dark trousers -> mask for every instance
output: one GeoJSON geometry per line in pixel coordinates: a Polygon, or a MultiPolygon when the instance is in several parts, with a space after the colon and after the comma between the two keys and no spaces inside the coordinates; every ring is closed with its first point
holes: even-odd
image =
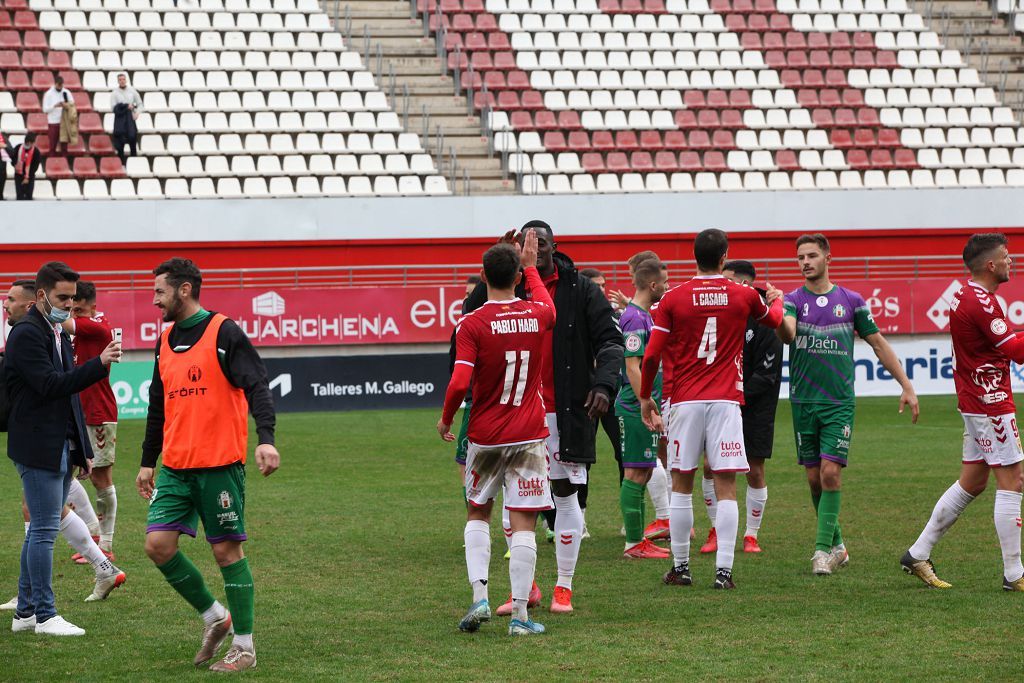
{"type": "Polygon", "coordinates": [[[59,154],[60,140],[60,123],[56,124],[48,124],[47,134],[49,143],[50,154],[55,155],[59,154]]]}
{"type": "Polygon", "coordinates": [[[5,189],[7,178],[7,168],[8,164],[4,160],[0,159],[0,200],[1,202],[4,198],[3,194],[5,189]]]}
{"type": "Polygon", "coordinates": [[[123,164],[126,163],[127,156],[125,152],[125,146],[127,145],[130,149],[131,156],[137,156],[137,138],[127,138],[126,136],[114,134],[113,139],[113,145],[123,164]]]}
{"type": "Polygon", "coordinates": [[[19,200],[29,200],[33,199],[35,178],[31,178],[28,183],[23,183],[19,178],[15,177],[16,198],[19,200]]]}

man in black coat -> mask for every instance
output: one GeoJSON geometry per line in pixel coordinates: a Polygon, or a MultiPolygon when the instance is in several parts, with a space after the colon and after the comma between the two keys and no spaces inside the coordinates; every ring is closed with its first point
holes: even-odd
{"type": "MultiPolygon", "coordinates": [[[[517,239],[514,231],[507,233],[502,241],[523,240],[526,230],[533,228],[538,236],[538,270],[548,288],[556,309],[556,323],[552,335],[551,353],[545,360],[543,393],[549,431],[547,444],[552,493],[557,514],[549,524],[554,531],[558,577],[551,605],[552,612],[571,612],[572,579],[577,561],[584,522],[577,492],[587,481],[587,466],[595,462],[595,422],[607,412],[618,389],[620,368],[623,361],[622,335],[613,317],[611,305],[596,284],[578,272],[571,259],[558,251],[551,228],[545,221],[533,220],[524,225],[517,239]]],[[[467,312],[480,307],[486,300],[486,288],[482,283],[466,300],[464,308],[467,312]]],[[[512,613],[510,600],[496,611],[498,615],[512,613]]],[[[540,592],[535,585],[531,595],[531,605],[540,601],[540,592]]],[[[517,288],[517,297],[528,299],[525,287],[517,288]]]]}
{"type": "Polygon", "coordinates": [[[15,463],[32,521],[22,547],[18,603],[12,625],[14,632],[33,630],[38,634],[64,636],[83,635],[85,631],[57,616],[51,582],[54,541],[58,532],[61,515],[75,467],[86,477],[91,469],[92,452],[78,393],[108,375],[110,364],[119,360],[121,352],[119,343],[111,342],[99,357],[78,367],[74,365],[72,342],[59,325],[69,317],[79,275],[62,262],[50,262],[41,267],[36,278],[36,302],[22,321],[12,329],[6,345],[5,378],[11,405],[8,428],[8,455],[15,463]]]}
{"type": "Polygon", "coordinates": [[[14,168],[14,181],[17,200],[33,200],[35,177],[43,158],[36,144],[36,133],[30,131],[25,137],[22,144],[13,147],[7,144],[6,148],[11,164],[14,168]]]}
{"type": "MultiPolygon", "coordinates": [[[[765,477],[765,461],[771,457],[773,448],[775,419],[781,385],[783,346],[773,329],[761,325],[751,318],[747,325],[743,355],[744,405],[742,409],[744,440],[748,461],[746,508],[746,529],[744,535],[744,552],[761,553],[758,536],[767,500],[767,487],[765,477]]],[[[708,540],[701,549],[701,553],[717,551],[717,539],[714,535],[715,510],[717,503],[711,471],[705,462],[703,491],[712,525],[708,540]]],[[[723,274],[732,281],[753,286],[756,277],[754,264],[744,260],[736,260],[725,263],[723,274]]],[[[764,299],[766,290],[756,288],[764,299]]]]}

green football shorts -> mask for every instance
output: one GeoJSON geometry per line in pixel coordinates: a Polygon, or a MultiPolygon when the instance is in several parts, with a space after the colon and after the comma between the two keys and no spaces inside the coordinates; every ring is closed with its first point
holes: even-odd
{"type": "Polygon", "coordinates": [[[617,418],[619,422],[622,459],[623,468],[647,469],[656,467],[656,463],[660,434],[649,430],[644,424],[641,417],[637,415],[619,414],[617,418]]]}
{"type": "Polygon", "coordinates": [[[792,403],[792,412],[797,451],[798,462],[805,467],[819,466],[822,459],[836,462],[845,468],[851,441],[855,408],[853,404],[792,403]]]}
{"type": "Polygon", "coordinates": [[[177,470],[161,466],[151,500],[147,521],[147,532],[154,531],[174,530],[195,537],[197,532],[197,521],[202,521],[207,541],[212,544],[224,541],[243,541],[247,539],[244,526],[245,484],[245,468],[241,463],[222,468],[195,470],[177,470]]]}

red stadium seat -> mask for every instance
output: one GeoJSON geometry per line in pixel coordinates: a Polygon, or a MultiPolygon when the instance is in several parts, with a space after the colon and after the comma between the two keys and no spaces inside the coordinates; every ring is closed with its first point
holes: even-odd
{"type": "Polygon", "coordinates": [[[675,153],[668,151],[656,152],[654,162],[655,170],[663,172],[675,172],[679,167],[675,153]]]}
{"type": "Polygon", "coordinates": [[[876,48],[874,38],[870,32],[855,32],[853,35],[853,47],[858,50],[872,50],[876,48]]]}
{"type": "Polygon", "coordinates": [[[46,61],[42,52],[36,51],[26,51],[22,53],[21,60],[21,67],[30,71],[46,68],[46,61]]]}
{"type": "Polygon", "coordinates": [[[831,131],[830,141],[834,148],[841,149],[850,149],[853,145],[852,138],[848,129],[838,128],[831,131]]]}
{"type": "Polygon", "coordinates": [[[52,180],[67,179],[72,178],[72,174],[66,158],[50,156],[45,159],[45,173],[48,178],[52,180]]]}
{"type": "Polygon", "coordinates": [[[845,71],[838,69],[830,69],[825,72],[825,83],[828,87],[839,88],[845,87],[847,85],[847,81],[845,71]]]}
{"type": "Polygon", "coordinates": [[[100,175],[105,178],[125,177],[125,170],[120,159],[116,156],[108,156],[100,158],[99,171],[100,175]]]}
{"type": "Polygon", "coordinates": [[[843,107],[859,108],[864,106],[863,92],[859,89],[853,88],[845,88],[841,94],[843,107]]]}
{"type": "Polygon", "coordinates": [[[833,89],[822,89],[819,94],[820,107],[837,108],[842,104],[842,101],[838,91],[833,89]]]}
{"type": "Polygon", "coordinates": [[[775,32],[764,33],[763,39],[764,49],[769,50],[781,50],[784,48],[785,44],[784,38],[782,34],[775,32]]]}
{"type": "Polygon", "coordinates": [[[735,144],[733,132],[729,130],[716,130],[712,137],[712,146],[717,149],[722,150],[730,150],[735,148],[735,144]]]}
{"type": "Polygon", "coordinates": [[[665,132],[664,137],[664,147],[669,150],[683,150],[688,148],[688,144],[686,138],[685,133],[680,130],[670,130],[665,132]]]}
{"type": "Polygon", "coordinates": [[[23,30],[33,30],[38,29],[38,24],[34,11],[18,11],[14,13],[13,24],[16,29],[23,30]]]}
{"type": "Polygon", "coordinates": [[[877,111],[872,108],[862,108],[857,111],[857,119],[858,125],[874,127],[880,125],[877,111]]]}
{"type": "Polygon", "coordinates": [[[621,11],[621,7],[618,0],[601,0],[599,4],[599,8],[602,13],[617,13],[621,11]]]}
{"type": "Polygon", "coordinates": [[[568,131],[575,131],[580,130],[582,126],[578,112],[572,111],[560,111],[558,114],[558,124],[561,129],[568,131]]]}
{"type": "Polygon", "coordinates": [[[711,142],[709,134],[705,131],[701,130],[694,130],[689,133],[688,138],[689,148],[696,150],[706,150],[711,148],[711,142]]]}
{"type": "MultiPolygon", "coordinates": [[[[754,50],[759,51],[763,49],[762,41],[760,35],[756,33],[746,32],[741,32],[741,46],[746,50],[754,50]]],[[[730,29],[737,33],[734,29],[730,29]]]]}
{"type": "Polygon", "coordinates": [[[80,179],[94,179],[99,177],[99,173],[94,157],[78,157],[73,160],[72,172],[74,176],[80,179]]]}
{"type": "MultiPolygon", "coordinates": [[[[874,52],[867,50],[858,50],[854,52],[853,59],[853,65],[857,68],[874,68],[876,63],[874,52]]],[[[837,61],[837,66],[842,66],[838,63],[837,61]]]]}
{"type": "Polygon", "coordinates": [[[473,14],[477,14],[485,12],[485,6],[483,0],[462,0],[462,11],[473,14]]]}
{"type": "Polygon", "coordinates": [[[789,50],[803,50],[808,47],[806,38],[802,32],[796,31],[792,31],[785,34],[785,47],[789,50]]]}
{"type": "Polygon", "coordinates": [[[769,68],[781,69],[787,67],[786,53],[780,50],[767,50],[765,53],[765,62],[769,68]]]}
{"type": "Polygon", "coordinates": [[[851,55],[849,50],[837,50],[832,53],[832,65],[837,68],[842,69],[848,69],[853,67],[855,59],[851,55]]]}
{"type": "MultiPolygon", "coordinates": [[[[476,32],[465,33],[463,37],[463,44],[466,50],[473,51],[488,49],[486,34],[476,32]]],[[[470,18],[470,29],[472,29],[472,21],[470,18]]],[[[463,17],[468,15],[459,15],[463,17]]]]}
{"type": "Polygon", "coordinates": [[[876,52],[876,66],[879,68],[885,68],[889,69],[894,68],[899,68],[899,66],[895,52],[887,50],[876,52]]]}
{"type": "Polygon", "coordinates": [[[591,142],[589,133],[588,132],[580,130],[569,132],[568,141],[568,145],[569,149],[580,151],[587,151],[591,149],[591,142]]]}
{"type": "Polygon", "coordinates": [[[602,173],[605,171],[604,158],[602,154],[597,152],[587,152],[582,155],[581,164],[585,172],[592,173],[602,173]]]}
{"type": "Polygon", "coordinates": [[[557,130],[559,127],[556,117],[554,113],[546,110],[536,112],[534,116],[534,126],[539,130],[557,130]]]}
{"type": "Polygon", "coordinates": [[[32,30],[24,32],[24,47],[28,50],[37,50],[44,51],[48,50],[48,42],[44,33],[38,30],[32,30]]]}
{"type": "Polygon", "coordinates": [[[453,52],[456,47],[464,47],[463,35],[459,33],[450,32],[445,34],[445,49],[449,52],[453,52]]]}
{"type": "Polygon", "coordinates": [[[721,112],[721,120],[720,124],[723,128],[734,129],[740,129],[745,127],[742,112],[734,109],[728,109],[721,112]]]}
{"type": "Polygon", "coordinates": [[[470,62],[475,70],[489,70],[494,68],[491,53],[484,51],[486,52],[477,52],[471,53],[470,62]]]}
{"type": "Polygon", "coordinates": [[[697,128],[696,116],[693,110],[676,110],[674,114],[674,119],[675,123],[680,130],[689,130],[697,128]]]}
{"type": "Polygon", "coordinates": [[[516,90],[527,90],[531,88],[531,86],[528,74],[524,71],[520,70],[515,70],[507,72],[507,87],[516,90]]]}
{"type": "Polygon", "coordinates": [[[566,142],[564,134],[560,131],[551,131],[545,133],[543,137],[543,144],[546,150],[552,153],[557,153],[567,151],[569,148],[566,142]]]}
{"type": "Polygon", "coordinates": [[[629,130],[625,131],[620,131],[615,134],[615,146],[617,150],[624,152],[636,152],[640,147],[635,131],[629,130]]]}
{"type": "Polygon", "coordinates": [[[13,22],[11,17],[9,13],[5,10],[0,10],[0,30],[6,30],[12,28],[13,22]]]}
{"type": "Polygon", "coordinates": [[[475,27],[473,17],[467,14],[456,14],[451,17],[451,31],[462,33],[467,33],[473,31],[475,27]]]}
{"type": "Polygon", "coordinates": [[[26,117],[27,121],[27,128],[30,132],[45,133],[48,129],[47,116],[42,113],[31,113],[26,117]]]}
{"type": "Polygon", "coordinates": [[[799,105],[804,108],[814,108],[820,106],[819,91],[812,89],[802,89],[797,91],[797,100],[799,105]]]}
{"type": "Polygon", "coordinates": [[[851,128],[857,125],[856,117],[853,110],[844,108],[836,110],[835,115],[835,125],[841,127],[849,127],[851,128]]]}
{"type": "Polygon", "coordinates": [[[899,134],[896,130],[885,128],[883,128],[878,130],[878,146],[883,147],[897,147],[901,145],[899,134]]]}
{"type": "Polygon", "coordinates": [[[720,127],[719,113],[713,109],[705,109],[699,111],[697,117],[698,126],[701,128],[712,129],[720,127]]]}
{"type": "Polygon", "coordinates": [[[814,32],[807,34],[807,48],[813,50],[828,50],[829,46],[828,34],[814,32]]]}
{"type": "Polygon", "coordinates": [[[615,173],[625,173],[630,171],[630,167],[629,160],[626,154],[622,152],[610,152],[607,156],[605,163],[607,171],[615,173]]]}
{"type": "Polygon", "coordinates": [[[876,142],[874,132],[870,129],[859,128],[854,131],[853,140],[854,146],[863,148],[876,146],[876,142]]]}
{"type": "Polygon", "coordinates": [[[728,94],[723,90],[710,90],[707,95],[707,106],[713,108],[727,108],[729,105],[729,101],[728,94]]]}
{"type": "Polygon", "coordinates": [[[534,130],[534,123],[531,114],[526,111],[516,111],[510,113],[510,124],[513,129],[518,130],[534,130]]]}
{"type": "Polygon", "coordinates": [[[498,71],[488,71],[484,73],[484,83],[489,90],[494,91],[498,91],[506,89],[506,81],[504,72],[498,71]]]}
{"type": "Polygon", "coordinates": [[[684,106],[690,109],[695,109],[704,108],[706,105],[704,91],[696,90],[689,90],[684,93],[684,106]]]}
{"type": "Polygon", "coordinates": [[[54,85],[54,77],[52,72],[47,70],[45,70],[32,72],[31,78],[32,88],[37,91],[43,91],[47,90],[54,85]]]}
{"type": "Polygon", "coordinates": [[[820,89],[825,87],[825,81],[822,70],[817,69],[810,69],[803,72],[803,87],[820,89]]]}
{"type": "Polygon", "coordinates": [[[6,71],[19,68],[21,65],[21,61],[18,52],[13,50],[0,51],[0,69],[6,71]]]}
{"type": "Polygon", "coordinates": [[[812,112],[812,121],[815,127],[820,128],[829,128],[835,126],[834,118],[831,111],[826,109],[814,109],[812,112]]]}
{"type": "MultiPolygon", "coordinates": [[[[511,47],[508,35],[503,32],[495,31],[484,34],[487,36],[487,47],[493,51],[507,51],[511,50],[511,47]]],[[[478,22],[477,31],[481,30],[479,26],[479,19],[478,22]]]]}
{"type": "Polygon", "coordinates": [[[678,164],[681,171],[688,172],[696,172],[704,170],[698,152],[684,151],[679,153],[678,164]]]}
{"type": "Polygon", "coordinates": [[[845,32],[834,32],[829,34],[829,43],[832,49],[840,49],[847,50],[852,47],[850,35],[845,32]]]}
{"type": "Polygon", "coordinates": [[[643,12],[647,14],[665,14],[667,11],[664,0],[643,0],[643,12]]]}
{"type": "Polygon", "coordinates": [[[803,83],[801,71],[790,69],[785,69],[781,71],[780,76],[781,83],[783,87],[793,89],[801,87],[803,83]]]}
{"type": "Polygon", "coordinates": [[[493,68],[505,71],[509,71],[517,69],[518,67],[513,53],[509,51],[494,52],[493,63],[493,68]]]}
{"type": "Polygon", "coordinates": [[[114,152],[110,137],[106,135],[95,135],[89,136],[89,144],[88,148],[90,153],[97,155],[108,155],[114,152]]]}
{"type": "Polygon", "coordinates": [[[894,166],[898,168],[910,169],[917,168],[917,162],[916,151],[909,149],[896,149],[894,156],[894,166]]]}
{"type": "Polygon", "coordinates": [[[624,13],[635,14],[639,14],[643,12],[644,8],[642,0],[621,0],[621,8],[624,13]]]}
{"type": "Polygon", "coordinates": [[[706,171],[718,173],[727,172],[729,168],[725,160],[725,155],[719,151],[709,151],[704,153],[703,162],[704,168],[706,171]]]}
{"type": "Polygon", "coordinates": [[[518,93],[515,91],[503,91],[498,93],[497,98],[496,108],[503,110],[512,110],[521,108],[518,93]]]}
{"type": "Polygon", "coordinates": [[[805,51],[796,50],[786,53],[786,63],[790,68],[805,69],[810,65],[809,57],[805,51]]]}
{"type": "Polygon", "coordinates": [[[660,132],[648,130],[640,132],[639,142],[640,148],[649,151],[657,151],[662,149],[663,145],[660,132]]]}
{"type": "MultiPolygon", "coordinates": [[[[771,15],[768,24],[770,30],[783,32],[791,30],[792,28],[788,15],[776,13],[771,15]]],[[[748,21],[748,25],[751,30],[766,30],[759,26],[755,26],[754,18],[759,15],[753,15],[748,21]]]]}
{"type": "Polygon", "coordinates": [[[747,19],[743,15],[735,14],[727,14],[725,17],[725,26],[728,31],[740,34],[743,36],[752,35],[748,32],[747,23],[747,19]]]}
{"type": "Polygon", "coordinates": [[[855,170],[867,170],[871,168],[871,164],[865,151],[858,149],[852,149],[847,152],[847,163],[855,170]]]}
{"type": "MultiPolygon", "coordinates": [[[[499,28],[495,16],[490,14],[485,13],[476,16],[476,30],[487,33],[499,31],[499,28]]],[[[506,37],[506,45],[507,43],[507,35],[506,37]]]]}
{"type": "Polygon", "coordinates": [[[893,160],[889,150],[885,149],[876,149],[871,152],[870,161],[872,168],[887,170],[894,168],[893,160]]]}
{"type": "Polygon", "coordinates": [[[32,90],[31,82],[27,72],[19,70],[17,71],[10,71],[6,73],[5,82],[6,80],[6,88],[13,91],[32,90]]]}
{"type": "Polygon", "coordinates": [[[775,162],[779,169],[785,171],[797,171],[801,169],[795,152],[791,150],[781,150],[775,153],[775,162]]]}
{"type": "Polygon", "coordinates": [[[16,50],[21,48],[21,38],[18,31],[10,30],[2,30],[0,33],[0,49],[12,49],[16,50]]]}
{"type": "Polygon", "coordinates": [[[533,111],[538,111],[545,108],[542,95],[538,91],[530,90],[522,92],[521,100],[523,108],[533,111]]]}
{"type": "Polygon", "coordinates": [[[42,111],[39,98],[37,94],[33,92],[17,92],[15,102],[18,110],[24,113],[37,113],[42,111]]]}
{"type": "Polygon", "coordinates": [[[609,131],[594,131],[592,134],[591,143],[594,150],[603,151],[610,151],[615,149],[614,139],[612,133],[609,131]]]}

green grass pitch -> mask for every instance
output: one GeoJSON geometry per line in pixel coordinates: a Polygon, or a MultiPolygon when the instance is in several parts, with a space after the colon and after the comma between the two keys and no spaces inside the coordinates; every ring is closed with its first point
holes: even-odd
{"type": "MultiPolygon", "coordinates": [[[[495,619],[475,635],[460,634],[455,627],[470,600],[462,548],[464,514],[451,446],[436,437],[437,410],[281,415],[277,426],[283,469],[265,480],[250,466],[246,544],[257,586],[255,641],[259,667],[249,678],[281,681],[342,680],[604,681],[635,680],[1019,680],[1023,663],[1019,635],[1024,596],[1001,592],[1001,557],[992,524],[992,487],[970,507],[934,554],[940,575],[955,584],[951,591],[933,591],[899,571],[898,559],[925,523],[935,500],[957,477],[962,428],[952,397],[925,397],[920,425],[896,414],[896,399],[860,400],[849,467],[844,475],[842,525],[852,560],[849,568],[829,578],[810,575],[815,525],[803,470],[795,464],[788,404],[779,406],[775,458],[768,463],[769,500],[760,537],[765,553],[756,557],[737,552],[735,592],[712,592],[713,558],[699,555],[691,562],[696,584],[686,590],[659,583],[668,562],[622,560],[616,472],[607,439],[599,433],[599,461],[593,472],[587,521],[594,538],[583,542],[571,616],[533,612],[549,631],[537,638],[510,639],[506,619],[495,619]]],[[[197,680],[214,675],[191,667],[202,622],[164,581],[142,552],[145,506],[134,490],[142,423],[122,424],[115,475],[120,504],[115,551],[129,582],[103,603],[82,603],[91,588],[91,570],[70,563],[67,543],[58,538],[54,576],[59,613],[88,630],[84,638],[55,640],[0,630],[0,680],[197,680]]],[[[15,594],[22,530],[16,473],[5,457],[6,474],[0,478],[0,602],[15,594]]],[[[495,607],[508,595],[508,575],[500,524],[492,524],[491,601],[495,607]]],[[[185,539],[181,548],[202,568],[215,595],[223,601],[221,579],[205,542],[185,539]]],[[[539,541],[538,578],[548,604],[555,577],[553,546],[539,541]]],[[[698,503],[695,509],[699,539],[708,531],[708,520],[698,503]]],[[[740,484],[741,530],[745,486],[740,484]]]]}

